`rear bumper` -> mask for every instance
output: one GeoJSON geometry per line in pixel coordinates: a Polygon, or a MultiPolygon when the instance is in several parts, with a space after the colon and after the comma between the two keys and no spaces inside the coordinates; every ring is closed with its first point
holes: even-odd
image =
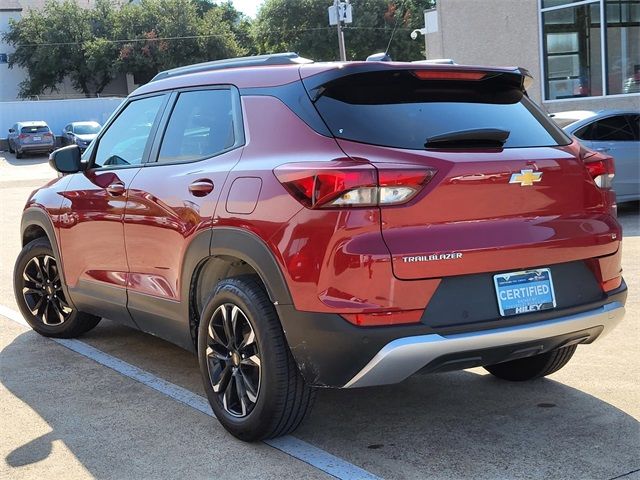
{"type": "Polygon", "coordinates": [[[622,320],[625,312],[624,306],[619,302],[612,302],[597,309],[548,321],[484,331],[443,336],[434,334],[404,338],[393,341],[380,350],[370,362],[350,380],[346,383],[345,388],[372,386],[399,382],[417,371],[425,368],[434,371],[461,369],[531,356],[560,347],[577,343],[589,343],[609,332],[622,320]]]}
{"type": "Polygon", "coordinates": [[[31,144],[19,145],[18,147],[21,152],[48,152],[54,149],[54,142],[49,144],[34,144],[36,145],[31,144]]]}
{"type": "Polygon", "coordinates": [[[623,283],[619,288],[602,296],[600,300],[575,307],[549,311],[545,319],[533,314],[510,317],[454,328],[436,328],[423,323],[383,327],[356,327],[338,315],[297,311],[292,305],[276,305],[292,353],[306,381],[313,386],[343,388],[381,385],[399,382],[420,370],[431,372],[462,369],[491,364],[542,353],[572,343],[590,343],[607,333],[623,318],[628,287],[623,283]]]}

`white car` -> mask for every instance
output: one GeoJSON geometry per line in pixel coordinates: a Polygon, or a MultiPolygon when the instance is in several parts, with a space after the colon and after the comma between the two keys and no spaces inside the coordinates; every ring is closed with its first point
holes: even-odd
{"type": "Polygon", "coordinates": [[[632,110],[601,110],[599,111],[569,111],[550,114],[554,121],[568,133],[575,136],[588,148],[606,153],[614,158],[616,172],[613,183],[618,203],[640,200],[640,113],[632,110]]]}

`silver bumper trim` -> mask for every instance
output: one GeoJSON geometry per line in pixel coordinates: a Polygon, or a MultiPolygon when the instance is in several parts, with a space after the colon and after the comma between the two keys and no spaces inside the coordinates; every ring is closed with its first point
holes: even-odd
{"type": "Polygon", "coordinates": [[[541,322],[489,330],[443,336],[435,334],[408,337],[397,339],[387,344],[371,359],[369,363],[346,384],[344,388],[360,387],[389,384],[400,382],[441,356],[449,354],[521,343],[558,336],[599,326],[604,328],[598,338],[603,337],[621,321],[625,312],[624,304],[617,302],[612,302],[593,310],[541,322]]]}

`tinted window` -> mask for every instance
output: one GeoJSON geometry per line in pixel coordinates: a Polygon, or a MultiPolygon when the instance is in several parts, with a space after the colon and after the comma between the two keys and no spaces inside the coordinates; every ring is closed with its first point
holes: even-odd
{"type": "Polygon", "coordinates": [[[158,159],[159,162],[179,162],[196,160],[213,156],[233,146],[235,142],[232,98],[230,90],[224,89],[203,90],[181,93],[178,97],[165,131],[158,159]]]}
{"type": "Polygon", "coordinates": [[[22,126],[21,133],[26,134],[42,133],[46,133],[49,132],[49,127],[45,125],[37,125],[35,126],[29,126],[23,127],[22,126]]]}
{"type": "Polygon", "coordinates": [[[153,125],[157,120],[159,110],[165,97],[161,95],[133,101],[127,105],[100,139],[96,152],[94,163],[94,167],[122,165],[133,165],[141,163],[149,135],[153,125]]]}
{"type": "Polygon", "coordinates": [[[502,129],[510,132],[504,147],[552,146],[571,143],[569,138],[522,93],[519,84],[514,84],[514,76],[477,81],[463,81],[421,80],[409,71],[394,71],[358,74],[344,77],[325,86],[320,97],[316,102],[317,108],[335,136],[364,143],[411,149],[424,149],[428,138],[459,131],[483,129],[502,129]]]}
{"type": "Polygon", "coordinates": [[[629,115],[628,114],[627,119],[631,127],[635,141],[640,141],[640,115],[629,115]]]}
{"type": "Polygon", "coordinates": [[[584,140],[601,141],[634,141],[634,135],[631,126],[624,115],[619,115],[606,118],[593,123],[583,131],[577,132],[575,135],[584,140]]]}

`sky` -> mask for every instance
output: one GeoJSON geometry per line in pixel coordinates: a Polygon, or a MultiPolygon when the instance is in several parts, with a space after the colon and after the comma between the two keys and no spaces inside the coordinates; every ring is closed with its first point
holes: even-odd
{"type": "Polygon", "coordinates": [[[253,18],[255,18],[258,8],[262,2],[262,0],[231,0],[236,8],[243,13],[253,18]]]}

